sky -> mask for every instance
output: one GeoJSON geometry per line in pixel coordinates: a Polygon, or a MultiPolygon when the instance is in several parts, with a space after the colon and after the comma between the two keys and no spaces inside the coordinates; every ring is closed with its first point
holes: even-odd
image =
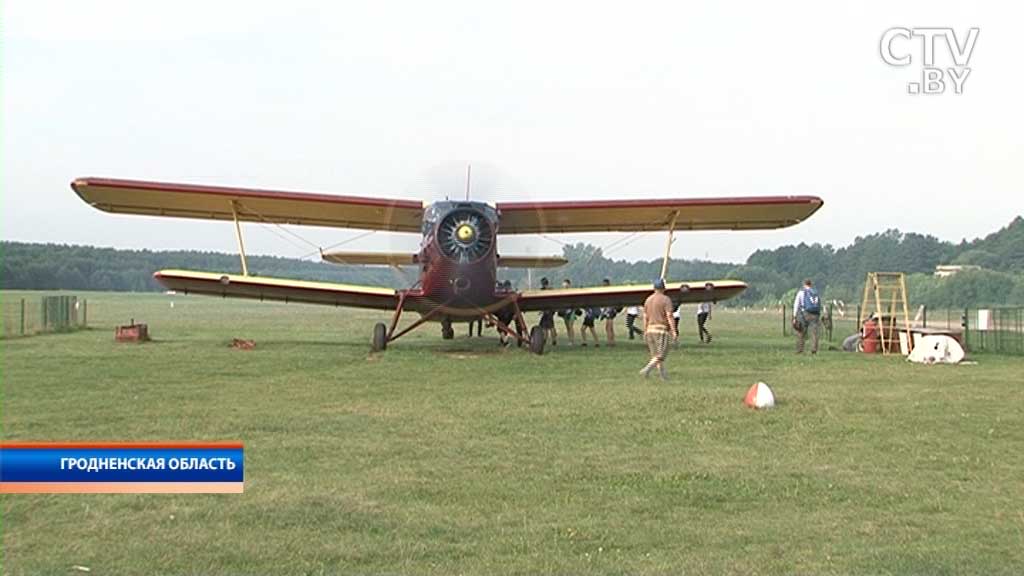
{"type": "MultiPolygon", "coordinates": [[[[97,176],[425,200],[464,195],[466,166],[473,165],[472,197],[492,201],[817,195],[825,206],[804,224],[778,231],[678,233],[672,256],[741,262],[758,249],[802,242],[846,246],[857,237],[896,228],[955,241],[990,234],[1024,212],[1024,81],[1021,74],[1024,4],[996,2],[847,2],[612,3],[344,2],[6,0],[2,5],[0,158],[3,240],[88,244],[126,248],[237,250],[231,224],[104,214],[82,203],[68,185],[76,177],[97,176]],[[959,95],[946,75],[943,94],[910,94],[909,83],[923,80],[925,36],[882,38],[891,29],[950,28],[958,51],[966,50],[970,28],[979,29],[964,66],[953,59],[944,36],[935,37],[932,67],[967,75],[959,95]],[[882,44],[912,61],[903,67],[885,63],[882,44]]],[[[246,224],[247,252],[307,258],[313,246],[368,250],[412,250],[419,239],[406,235],[291,226],[291,234],[267,225],[246,224]]],[[[583,242],[612,247],[608,256],[630,260],[658,258],[664,251],[665,233],[650,233],[622,242],[624,234],[582,234],[501,239],[502,253],[560,254],[560,243],[583,242]]]]}

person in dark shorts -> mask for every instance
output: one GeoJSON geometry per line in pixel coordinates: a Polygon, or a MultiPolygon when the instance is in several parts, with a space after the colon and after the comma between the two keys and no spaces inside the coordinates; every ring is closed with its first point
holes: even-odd
{"type": "Polygon", "coordinates": [[[712,339],[711,333],[706,329],[706,323],[710,317],[712,306],[712,302],[705,301],[698,304],[696,317],[700,342],[705,343],[711,343],[712,339]]]}
{"type": "MultiPolygon", "coordinates": [[[[539,324],[547,341],[551,342],[552,346],[557,346],[557,331],[555,327],[554,318],[555,310],[546,310],[541,313],[539,324]]],[[[545,276],[540,280],[541,286],[540,290],[550,290],[550,282],[545,276]]]]}
{"type": "Polygon", "coordinates": [[[625,322],[629,339],[633,340],[636,335],[643,335],[643,331],[635,327],[635,323],[640,314],[640,308],[637,306],[630,306],[626,308],[626,313],[625,322]]]}
{"type": "Polygon", "coordinates": [[[475,324],[477,335],[478,337],[482,336],[483,319],[482,317],[475,320],[471,320],[469,323],[469,330],[468,337],[473,337],[474,326],[475,324]]]}
{"type": "Polygon", "coordinates": [[[587,332],[589,329],[594,341],[594,347],[599,347],[599,341],[595,329],[595,322],[601,317],[601,308],[597,307],[592,307],[585,310],[581,331],[581,346],[587,346],[587,332]]]}
{"type": "MultiPolygon", "coordinates": [[[[573,308],[568,308],[557,312],[558,316],[562,318],[564,322],[568,339],[569,346],[573,346],[575,343],[575,339],[574,324],[579,311],[573,308]]],[[[569,289],[572,287],[571,282],[568,278],[563,280],[562,289],[569,289]]]]}
{"type": "MultiPolygon", "coordinates": [[[[511,329],[516,331],[515,320],[515,311],[513,306],[507,306],[495,312],[495,317],[501,322],[511,329]]],[[[511,343],[512,338],[503,331],[499,329],[499,338],[501,345],[505,346],[511,343]]],[[[501,291],[508,293],[512,292],[511,282],[507,280],[499,284],[501,291]]]]}
{"type": "MultiPolygon", "coordinates": [[[[605,325],[606,341],[608,346],[615,346],[615,334],[614,319],[622,309],[613,307],[603,308],[601,317],[605,319],[605,325]]],[[[602,283],[603,286],[610,286],[611,284],[610,279],[605,278],[602,283]]]]}

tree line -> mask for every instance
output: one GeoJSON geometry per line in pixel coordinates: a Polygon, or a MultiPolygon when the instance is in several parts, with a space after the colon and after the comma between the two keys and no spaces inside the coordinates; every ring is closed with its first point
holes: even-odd
{"type": "MultiPolygon", "coordinates": [[[[867,271],[907,272],[911,303],[940,307],[988,305],[1024,305],[1024,218],[1018,217],[1007,226],[983,238],[957,243],[946,242],[930,236],[891,230],[855,239],[851,245],[839,248],[826,244],[801,244],[754,252],[743,265],[697,260],[671,259],[667,276],[673,280],[740,279],[750,285],[746,292],[729,303],[736,305],[771,306],[788,301],[804,278],[812,278],[826,298],[858,302],[867,271]],[[933,277],[934,268],[941,264],[966,264],[980,267],[948,278],[933,277]]],[[[241,273],[238,256],[216,252],[129,250],[57,244],[1,242],[0,289],[135,291],[157,291],[163,288],[151,278],[153,271],[170,268],[241,273]]],[[[556,282],[569,277],[576,286],[598,285],[606,277],[614,283],[646,283],[661,273],[661,258],[632,262],[606,258],[599,247],[580,243],[563,247],[563,255],[571,262],[564,267],[543,270],[499,269],[499,280],[509,280],[521,290],[547,276],[556,282]]],[[[341,265],[269,256],[249,256],[250,274],[333,282],[406,287],[415,282],[416,270],[341,265]]]]}

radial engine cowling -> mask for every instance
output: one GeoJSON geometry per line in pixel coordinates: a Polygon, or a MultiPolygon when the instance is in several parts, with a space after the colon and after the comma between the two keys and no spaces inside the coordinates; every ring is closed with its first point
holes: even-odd
{"type": "Polygon", "coordinates": [[[494,235],[490,222],[481,214],[473,210],[465,209],[460,209],[447,214],[439,225],[437,235],[437,241],[443,255],[455,262],[460,264],[474,262],[485,256],[491,250],[494,240],[494,235]]]}

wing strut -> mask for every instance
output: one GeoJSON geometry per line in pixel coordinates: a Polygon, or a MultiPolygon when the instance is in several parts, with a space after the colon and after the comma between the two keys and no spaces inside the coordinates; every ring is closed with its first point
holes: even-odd
{"type": "Polygon", "coordinates": [[[231,205],[234,222],[236,230],[236,236],[240,254],[242,273],[243,276],[249,276],[248,272],[243,238],[238,217],[237,201],[232,200],[231,205]]]}
{"type": "Polygon", "coordinates": [[[666,247],[660,278],[663,280],[666,278],[667,271],[673,239],[674,231],[679,212],[678,210],[673,212],[671,222],[670,222],[666,247]]]}

